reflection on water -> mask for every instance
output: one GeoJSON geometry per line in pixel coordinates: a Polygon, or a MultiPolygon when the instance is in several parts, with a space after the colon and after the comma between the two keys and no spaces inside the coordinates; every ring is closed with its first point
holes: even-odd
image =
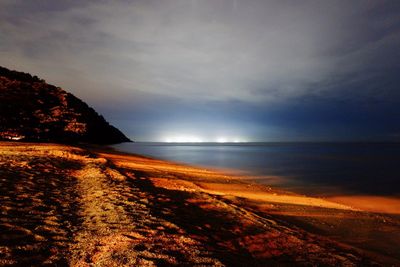
{"type": "MultiPolygon", "coordinates": [[[[327,195],[338,189],[350,193],[393,195],[400,195],[400,144],[386,143],[262,143],[236,144],[217,144],[213,143],[203,144],[138,143],[125,143],[114,146],[117,150],[164,159],[207,167],[226,168],[244,171],[252,175],[269,176],[280,176],[285,178],[274,181],[278,186],[313,195],[327,195]]],[[[260,179],[260,183],[270,183],[271,179],[260,179]]]]}

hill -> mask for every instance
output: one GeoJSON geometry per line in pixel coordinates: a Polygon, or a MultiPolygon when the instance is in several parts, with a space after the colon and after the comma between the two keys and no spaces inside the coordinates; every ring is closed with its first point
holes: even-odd
{"type": "Polygon", "coordinates": [[[130,141],[121,131],[111,125],[100,115],[93,109],[80,99],[58,87],[48,84],[44,80],[26,73],[10,70],[0,66],[0,140],[20,140],[36,142],[44,142],[75,143],[79,142],[101,144],[110,144],[130,141]]]}

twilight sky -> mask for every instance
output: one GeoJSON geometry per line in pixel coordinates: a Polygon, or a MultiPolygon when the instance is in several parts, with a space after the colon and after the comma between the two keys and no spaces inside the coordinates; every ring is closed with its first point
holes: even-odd
{"type": "Polygon", "coordinates": [[[88,103],[134,140],[141,141],[194,140],[213,141],[400,141],[400,1],[351,1],[219,0],[67,1],[41,0],[36,1],[14,0],[0,0],[0,65],[36,75],[71,92],[88,103]]]}

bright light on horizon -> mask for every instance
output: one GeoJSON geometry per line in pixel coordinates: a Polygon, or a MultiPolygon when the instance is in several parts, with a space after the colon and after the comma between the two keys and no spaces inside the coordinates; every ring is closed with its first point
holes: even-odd
{"type": "Polygon", "coordinates": [[[221,137],[217,138],[217,141],[215,142],[220,143],[226,143],[227,141],[227,139],[223,137],[221,137]]]}
{"type": "Polygon", "coordinates": [[[175,137],[169,137],[165,139],[165,142],[170,143],[200,143],[204,141],[200,138],[195,136],[177,136],[175,137]]]}
{"type": "Polygon", "coordinates": [[[216,140],[217,143],[243,143],[248,142],[243,138],[239,138],[223,137],[218,137],[216,140]]]}
{"type": "Polygon", "coordinates": [[[196,136],[170,136],[172,137],[163,138],[164,142],[169,143],[203,143],[207,142],[226,143],[237,143],[248,142],[241,138],[223,137],[223,136],[215,138],[203,138],[196,136]]]}

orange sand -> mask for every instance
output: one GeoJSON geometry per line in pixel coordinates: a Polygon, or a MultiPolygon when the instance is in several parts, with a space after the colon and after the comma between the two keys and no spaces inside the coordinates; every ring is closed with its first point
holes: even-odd
{"type": "Polygon", "coordinates": [[[327,200],[332,201],[338,203],[342,203],[358,209],[366,211],[393,214],[400,214],[400,197],[377,196],[365,195],[355,195],[351,196],[347,195],[341,196],[335,196],[327,198],[327,200]]]}
{"type": "MultiPolygon", "coordinates": [[[[385,265],[400,265],[400,220],[396,216],[365,212],[355,205],[344,205],[355,199],[336,199],[332,201],[300,195],[253,183],[215,171],[120,153],[100,147],[74,147],[62,145],[18,143],[0,143],[0,211],[2,215],[0,222],[0,265],[12,264],[19,265],[122,266],[190,265],[225,266],[266,266],[307,264],[313,266],[368,266],[375,262],[385,265]]],[[[397,202],[384,202],[380,204],[395,206],[397,202]]],[[[358,204],[362,198],[356,198],[358,204]]]]}

